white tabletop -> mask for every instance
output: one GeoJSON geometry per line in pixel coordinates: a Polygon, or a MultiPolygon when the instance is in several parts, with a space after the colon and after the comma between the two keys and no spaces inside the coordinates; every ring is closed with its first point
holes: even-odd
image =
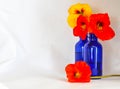
{"type": "Polygon", "coordinates": [[[67,82],[65,78],[63,77],[65,76],[59,76],[55,74],[56,75],[52,74],[54,75],[49,75],[48,72],[46,76],[46,74],[44,75],[29,76],[29,75],[25,77],[26,76],[23,76],[15,77],[3,82],[4,85],[10,89],[120,89],[120,78],[111,78],[103,79],[95,80],[91,80],[91,82],[87,83],[71,83],[67,82]]]}

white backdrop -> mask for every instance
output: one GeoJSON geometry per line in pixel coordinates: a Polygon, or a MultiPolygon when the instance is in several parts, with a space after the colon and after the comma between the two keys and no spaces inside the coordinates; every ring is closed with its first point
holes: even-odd
{"type": "Polygon", "coordinates": [[[120,26],[120,10],[119,12],[120,4],[119,6],[120,1],[118,0],[64,0],[12,0],[1,0],[0,3],[0,63],[0,79],[1,81],[5,81],[13,78],[14,77],[18,77],[28,75],[39,75],[43,70],[49,72],[48,75],[50,72],[55,72],[62,75],[65,75],[64,68],[68,63],[73,63],[74,61],[74,46],[78,39],[78,38],[74,37],[72,33],[72,29],[68,26],[66,19],[67,19],[68,13],[67,11],[69,7],[73,4],[80,2],[81,3],[89,3],[93,10],[93,13],[97,13],[99,12],[103,13],[106,12],[109,14],[111,22],[111,26],[115,31],[116,35],[112,40],[108,41],[101,42],[103,46],[104,54],[103,64],[104,70],[104,74],[116,73],[120,73],[120,47],[119,49],[120,43],[120,34],[119,30],[120,26]]]}

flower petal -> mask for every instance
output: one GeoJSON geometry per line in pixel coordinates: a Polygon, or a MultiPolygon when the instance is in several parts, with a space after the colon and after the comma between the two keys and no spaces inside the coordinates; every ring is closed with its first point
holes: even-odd
{"type": "Polygon", "coordinates": [[[80,16],[77,14],[70,14],[67,19],[68,25],[72,28],[74,28],[77,24],[77,18],[80,16]]]}
{"type": "Polygon", "coordinates": [[[105,29],[104,27],[102,31],[100,30],[94,32],[96,36],[100,39],[104,41],[104,40],[108,40],[112,39],[115,35],[115,32],[111,29],[113,28],[107,27],[105,29]]]}

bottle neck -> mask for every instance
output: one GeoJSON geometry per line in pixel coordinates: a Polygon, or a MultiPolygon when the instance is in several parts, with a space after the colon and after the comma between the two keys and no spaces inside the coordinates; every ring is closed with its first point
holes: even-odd
{"type": "Polygon", "coordinates": [[[86,39],[82,40],[79,36],[79,41],[82,42],[87,42],[87,36],[86,39]]]}
{"type": "Polygon", "coordinates": [[[88,33],[87,38],[88,41],[97,41],[98,40],[96,36],[92,33],[88,33]]]}

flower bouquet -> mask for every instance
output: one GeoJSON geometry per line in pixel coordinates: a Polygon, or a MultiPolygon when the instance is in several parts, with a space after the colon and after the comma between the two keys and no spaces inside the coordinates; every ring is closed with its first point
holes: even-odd
{"type": "Polygon", "coordinates": [[[65,68],[65,69],[67,76],[69,82],[89,82],[92,77],[100,78],[102,78],[98,76],[102,76],[102,45],[96,40],[99,39],[103,41],[112,39],[115,35],[115,33],[111,27],[110,26],[110,19],[108,15],[108,13],[101,13],[93,14],[91,9],[89,5],[87,4],[82,4],[78,3],[71,6],[68,11],[69,13],[67,20],[69,25],[73,30],[73,35],[79,37],[82,41],[87,40],[87,42],[81,45],[80,43],[76,46],[79,52],[80,48],[82,50],[80,54],[77,54],[78,59],[77,60],[76,59],[74,64],[68,64],[65,68]],[[81,54],[81,58],[80,56],[81,54]]]}

